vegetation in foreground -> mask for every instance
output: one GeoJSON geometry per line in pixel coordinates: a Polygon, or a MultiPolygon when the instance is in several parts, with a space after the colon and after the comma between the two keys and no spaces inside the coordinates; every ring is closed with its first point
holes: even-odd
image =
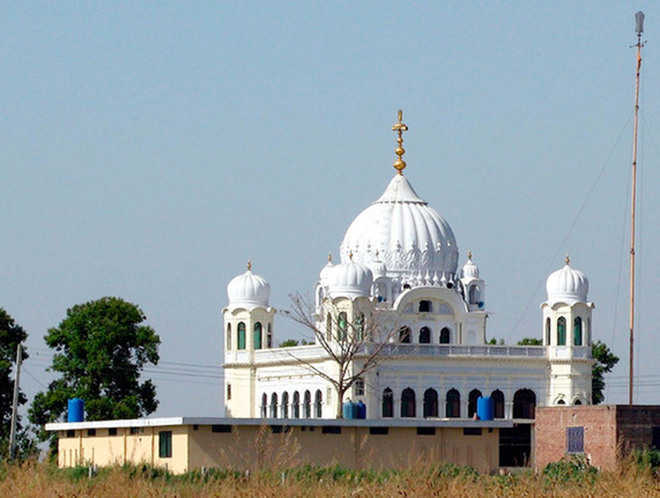
{"type": "Polygon", "coordinates": [[[0,464],[0,496],[175,496],[179,497],[216,496],[472,496],[536,496],[541,495],[564,496],[647,496],[660,495],[660,476],[658,472],[659,452],[646,452],[632,456],[617,472],[600,472],[581,459],[571,459],[549,465],[540,474],[528,470],[518,474],[496,475],[481,475],[471,468],[445,464],[399,471],[350,470],[339,466],[322,468],[307,466],[250,473],[221,469],[210,469],[204,472],[196,471],[181,475],[173,475],[159,469],[130,466],[101,469],[96,473],[85,467],[59,469],[51,464],[29,461],[19,464],[0,464]]]}

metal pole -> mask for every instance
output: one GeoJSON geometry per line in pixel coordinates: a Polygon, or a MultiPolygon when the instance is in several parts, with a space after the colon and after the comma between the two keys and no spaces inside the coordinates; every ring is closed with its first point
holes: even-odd
{"type": "Polygon", "coordinates": [[[634,351],[633,347],[634,341],[634,323],[635,301],[635,226],[636,204],[636,182],[637,160],[638,122],[639,100],[640,74],[642,58],[641,57],[641,49],[643,45],[641,41],[641,32],[638,32],[637,50],[634,115],[633,138],[632,173],[631,219],[631,237],[630,260],[630,292],[629,325],[630,334],[629,341],[630,348],[629,355],[629,405],[633,405],[634,367],[634,351]]]}
{"type": "Polygon", "coordinates": [[[20,376],[20,371],[22,360],[22,347],[20,343],[17,345],[16,364],[16,370],[13,393],[12,410],[9,444],[9,456],[12,460],[15,456],[16,432],[17,416],[18,400],[20,376]]]}

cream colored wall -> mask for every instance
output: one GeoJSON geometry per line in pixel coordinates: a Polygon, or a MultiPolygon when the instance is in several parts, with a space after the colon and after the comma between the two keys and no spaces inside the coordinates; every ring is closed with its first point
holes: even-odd
{"type": "Polygon", "coordinates": [[[190,432],[190,468],[228,466],[240,470],[285,467],[306,464],[325,466],[336,464],[353,468],[397,468],[445,462],[473,466],[481,472],[490,472],[498,467],[498,430],[482,429],[482,436],[465,436],[462,429],[448,428],[437,428],[435,436],[421,436],[416,434],[416,428],[390,428],[388,435],[370,435],[367,427],[342,427],[342,434],[323,434],[319,426],[312,431],[308,428],[292,427],[288,433],[273,434],[269,427],[243,426],[233,428],[233,433],[212,433],[210,426],[200,426],[198,430],[190,432]]]}
{"type": "Polygon", "coordinates": [[[60,431],[58,442],[58,467],[71,467],[79,465],[95,464],[101,466],[108,466],[128,463],[153,465],[159,467],[165,467],[169,470],[176,473],[185,472],[188,468],[188,445],[187,426],[174,426],[172,427],[144,427],[142,432],[130,434],[130,428],[118,428],[115,436],[108,436],[108,429],[96,429],[96,436],[87,436],[87,430],[75,430],[75,437],[68,438],[65,431],[60,431]],[[158,440],[160,431],[172,431],[172,458],[159,458],[158,440]]]}

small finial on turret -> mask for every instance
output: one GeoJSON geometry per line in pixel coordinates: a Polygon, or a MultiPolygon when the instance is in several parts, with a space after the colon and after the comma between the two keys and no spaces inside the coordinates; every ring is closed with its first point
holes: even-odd
{"type": "Polygon", "coordinates": [[[393,165],[393,166],[401,176],[403,171],[406,167],[406,162],[401,159],[406,150],[402,147],[403,141],[403,137],[402,133],[409,130],[406,124],[402,122],[403,115],[402,110],[398,110],[398,121],[392,126],[392,130],[398,133],[397,142],[398,146],[395,150],[395,154],[398,156],[393,165]]]}
{"type": "Polygon", "coordinates": [[[353,253],[351,250],[349,253],[349,258],[351,262],[353,259],[353,253]]]}
{"type": "Polygon", "coordinates": [[[565,262],[567,266],[568,265],[570,264],[570,258],[568,254],[567,254],[565,258],[565,262]]]}
{"type": "Polygon", "coordinates": [[[330,251],[328,254],[328,263],[332,263],[332,254],[330,251]]]}
{"type": "Polygon", "coordinates": [[[252,270],[252,261],[250,260],[248,260],[247,265],[247,270],[250,271],[252,270]]]}
{"type": "Polygon", "coordinates": [[[472,254],[471,250],[468,250],[467,254],[468,260],[471,260],[472,258],[472,254]]]}

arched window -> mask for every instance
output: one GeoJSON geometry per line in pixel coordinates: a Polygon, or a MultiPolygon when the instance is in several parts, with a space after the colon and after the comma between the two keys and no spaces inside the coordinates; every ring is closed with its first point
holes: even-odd
{"type": "Polygon", "coordinates": [[[564,317],[560,317],[557,321],[557,346],[566,346],[566,321],[564,317]]]}
{"type": "Polygon", "coordinates": [[[584,345],[590,346],[591,344],[591,319],[587,318],[585,334],[586,338],[586,344],[584,345]]]}
{"type": "Polygon", "coordinates": [[[332,340],[332,318],[330,313],[328,313],[326,317],[326,341],[329,341],[328,342],[332,340]]]}
{"type": "Polygon", "coordinates": [[[564,405],[566,404],[564,400],[562,399],[561,399],[557,401],[557,405],[564,405]]]}
{"type": "Polygon", "coordinates": [[[277,418],[278,416],[278,397],[276,393],[272,393],[271,397],[270,412],[270,417],[273,418],[277,418]]]}
{"type": "Polygon", "coordinates": [[[416,417],[416,412],[415,393],[412,388],[407,388],[403,390],[401,397],[401,417],[416,417]]]}
{"type": "Polygon", "coordinates": [[[504,414],[505,404],[504,394],[499,389],[491,392],[491,398],[493,402],[494,410],[494,418],[504,418],[505,412],[504,414]]]}
{"type": "Polygon", "coordinates": [[[420,329],[419,336],[419,343],[424,344],[429,344],[431,341],[431,330],[427,327],[423,327],[420,329]]]}
{"type": "Polygon", "coordinates": [[[421,300],[419,303],[419,309],[418,307],[419,312],[431,312],[432,310],[432,305],[431,301],[427,300],[421,300]]]}
{"type": "Polygon", "coordinates": [[[261,402],[261,415],[262,419],[267,417],[268,399],[267,394],[263,392],[261,402]]]}
{"type": "Polygon", "coordinates": [[[574,405],[581,405],[582,403],[580,399],[576,399],[574,402],[574,405]]]}
{"type": "Polygon", "coordinates": [[[428,388],[424,393],[423,414],[424,417],[438,417],[438,394],[436,390],[432,388],[428,388]]]}
{"type": "Polygon", "coordinates": [[[582,319],[579,317],[574,318],[573,341],[573,346],[582,346],[582,319]]]}
{"type": "Polygon", "coordinates": [[[293,418],[299,419],[300,417],[300,396],[298,391],[295,391],[293,395],[293,404],[292,408],[293,414],[292,412],[293,418]]]}
{"type": "Polygon", "coordinates": [[[254,339],[254,349],[261,349],[262,347],[262,325],[260,322],[256,322],[254,326],[253,341],[254,339]]]}
{"type": "Polygon", "coordinates": [[[411,333],[410,328],[409,328],[405,326],[400,328],[399,335],[399,339],[400,343],[410,343],[411,341],[411,333]]]}
{"type": "Polygon", "coordinates": [[[513,405],[513,418],[530,419],[535,419],[535,411],[536,397],[534,392],[529,389],[520,389],[514,394],[513,405]]]}
{"type": "Polygon", "coordinates": [[[316,418],[321,418],[322,416],[322,395],[321,390],[317,390],[315,394],[315,414],[316,418]]]}
{"type": "Polygon", "coordinates": [[[440,331],[440,341],[439,339],[440,344],[449,344],[450,342],[450,332],[449,328],[445,327],[440,331]]]}
{"type": "Polygon", "coordinates": [[[237,349],[242,350],[246,349],[246,327],[244,322],[239,322],[238,326],[238,330],[237,349]]]}
{"type": "Polygon", "coordinates": [[[229,323],[228,325],[227,323],[226,342],[226,351],[230,351],[232,347],[231,335],[232,335],[231,327],[231,323],[229,323]]]}
{"type": "Polygon", "coordinates": [[[388,387],[383,391],[382,402],[382,418],[389,418],[393,417],[393,394],[392,390],[388,387]]]}
{"type": "Polygon", "coordinates": [[[460,418],[460,394],[456,389],[452,389],[447,392],[446,399],[446,417],[451,418],[460,418]]]}
{"type": "Polygon", "coordinates": [[[267,328],[267,348],[272,348],[272,324],[270,323],[268,323],[267,328]]]}
{"type": "Polygon", "coordinates": [[[469,287],[469,303],[472,304],[478,304],[479,300],[479,290],[478,286],[474,285],[473,285],[469,287]]]}
{"type": "Polygon", "coordinates": [[[483,395],[479,390],[475,389],[469,393],[468,406],[468,417],[471,419],[477,410],[477,399],[483,395]]]}
{"type": "Polygon", "coordinates": [[[289,399],[288,392],[285,391],[282,395],[281,408],[281,415],[284,419],[288,418],[289,414],[289,399]]]}
{"type": "Polygon", "coordinates": [[[357,340],[360,341],[364,341],[365,339],[364,333],[365,331],[365,318],[363,313],[359,313],[356,315],[355,322],[355,327],[357,334],[357,340]]]}
{"type": "Polygon", "coordinates": [[[304,418],[311,418],[311,394],[309,390],[306,390],[304,394],[304,405],[303,410],[304,418]]]}
{"type": "Polygon", "coordinates": [[[346,312],[340,312],[338,316],[338,340],[343,341],[347,341],[347,316],[346,312]]]}
{"type": "Polygon", "coordinates": [[[545,329],[545,341],[548,346],[551,344],[551,320],[548,316],[548,318],[546,318],[545,329]]]}

